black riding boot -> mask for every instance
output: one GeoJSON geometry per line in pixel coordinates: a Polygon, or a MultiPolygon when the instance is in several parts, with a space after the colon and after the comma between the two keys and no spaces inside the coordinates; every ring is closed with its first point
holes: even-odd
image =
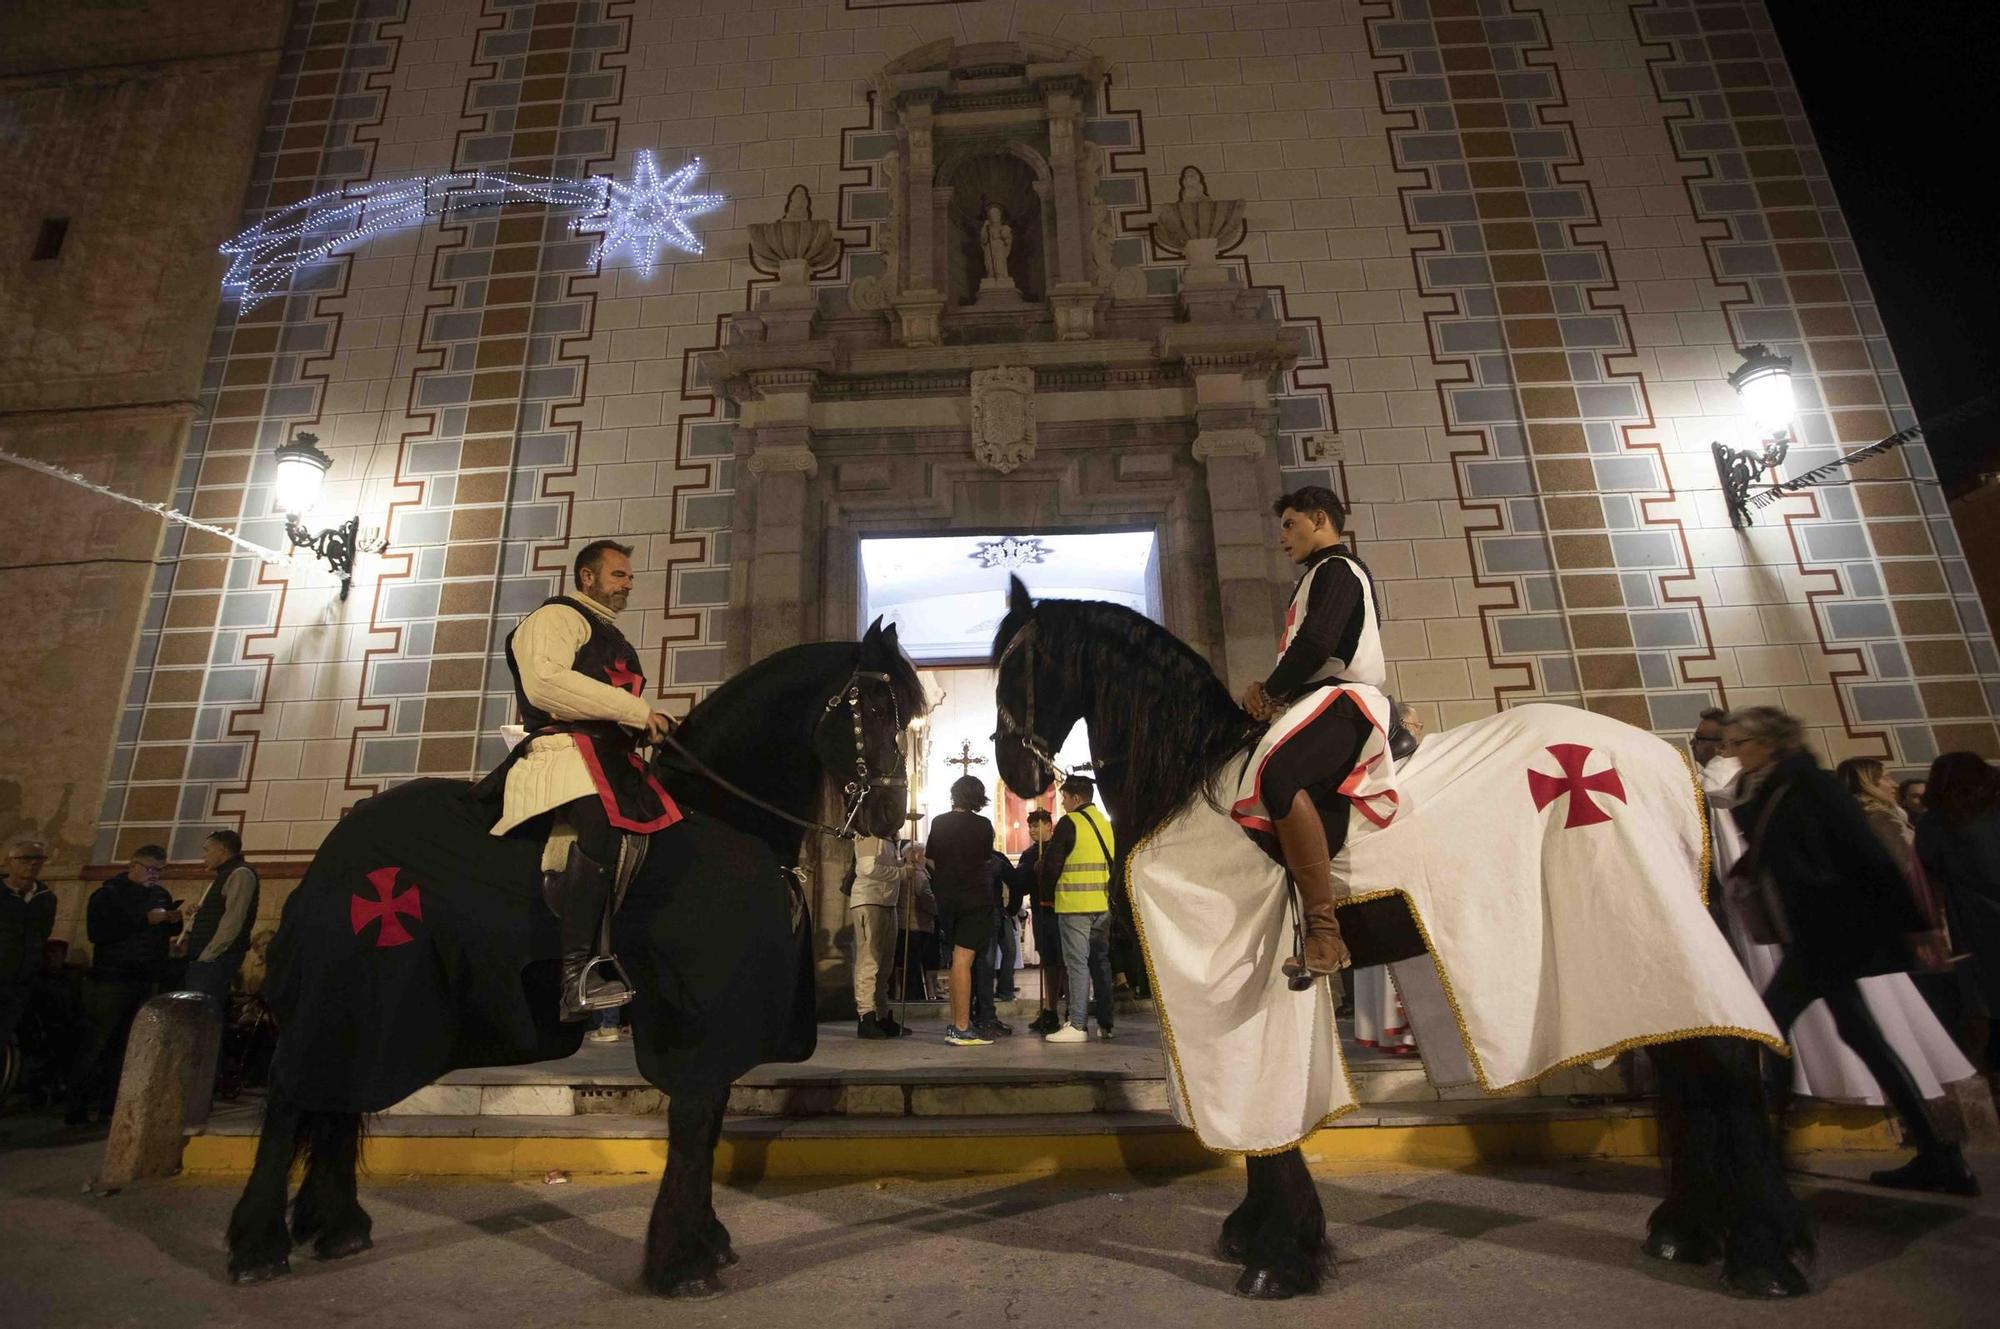
{"type": "Polygon", "coordinates": [[[582,1022],[595,1011],[623,1006],[634,996],[614,956],[597,948],[608,935],[608,916],[613,886],[612,869],[595,861],[573,844],[563,871],[543,873],[544,898],[559,919],[562,945],[560,985],[560,1017],[563,1022],[582,1022]],[[609,966],[610,974],[598,974],[599,966],[609,966]]]}

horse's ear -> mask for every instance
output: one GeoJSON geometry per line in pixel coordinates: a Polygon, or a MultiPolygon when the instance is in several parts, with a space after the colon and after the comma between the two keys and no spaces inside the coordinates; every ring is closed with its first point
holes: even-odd
{"type": "Polygon", "coordinates": [[[893,652],[898,649],[898,624],[891,623],[882,634],[881,641],[885,649],[893,652]]]}
{"type": "Polygon", "coordinates": [[[1009,596],[1009,613],[1023,615],[1033,611],[1033,601],[1025,585],[1017,575],[1010,575],[1009,596]]]}
{"type": "Polygon", "coordinates": [[[878,615],[872,622],[864,635],[862,643],[865,647],[878,645],[883,635],[882,618],[878,615]]]}

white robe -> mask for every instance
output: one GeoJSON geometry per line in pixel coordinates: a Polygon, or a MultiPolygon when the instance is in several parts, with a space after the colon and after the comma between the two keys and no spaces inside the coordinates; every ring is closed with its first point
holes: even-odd
{"type": "MultiPolygon", "coordinates": [[[[1943,1097],[1944,1086],[1971,1076],[1974,1070],[1905,973],[1860,979],[1860,990],[1882,1033],[1926,1099],[1943,1097]]],[[[1830,1101],[1882,1106],[1886,1101],[1876,1081],[1857,1055],[1841,1040],[1825,1003],[1815,1001],[1789,1031],[1793,1054],[1793,1092],[1830,1101]]],[[[1735,758],[1717,757],[1700,770],[1710,807],[1719,881],[1744,853],[1744,840],[1728,810],[1737,801],[1733,792],[1741,767],[1735,758]]],[[[1762,990],[1773,976],[1783,955],[1780,947],[1754,943],[1731,916],[1730,937],[1752,981],[1762,990]]]]}
{"type": "Polygon", "coordinates": [[[1363,1046],[1391,1051],[1416,1048],[1416,1042],[1408,1024],[1408,1017],[1394,984],[1389,966],[1378,965],[1354,969],[1351,978],[1353,994],[1355,1040],[1363,1046]]]}

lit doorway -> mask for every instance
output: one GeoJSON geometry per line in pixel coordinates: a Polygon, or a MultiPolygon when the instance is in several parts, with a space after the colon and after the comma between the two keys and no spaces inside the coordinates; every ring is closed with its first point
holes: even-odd
{"type": "MultiPolygon", "coordinates": [[[[1006,612],[1009,577],[1018,575],[1033,595],[1115,602],[1160,621],[1158,546],[1153,530],[1056,534],[956,534],[948,536],[863,538],[860,551],[862,627],[878,616],[897,629],[900,643],[918,666],[933,710],[912,736],[911,807],[919,816],[911,834],[926,836],[930,818],[949,809],[949,786],[962,775],[971,774],[987,785],[991,815],[1006,853],[1016,856],[1028,843],[1025,820],[1029,807],[1004,787],[994,765],[994,672],[987,664],[994,636],[1006,612]]],[[[1090,761],[1087,727],[1079,723],[1065,740],[1057,759],[1068,770],[1090,761]]]]}

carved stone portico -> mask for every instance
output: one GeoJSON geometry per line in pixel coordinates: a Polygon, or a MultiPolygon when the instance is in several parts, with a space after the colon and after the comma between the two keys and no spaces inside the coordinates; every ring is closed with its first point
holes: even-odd
{"type": "MultiPolygon", "coordinates": [[[[1027,36],[1015,43],[930,44],[889,65],[878,84],[895,151],[876,170],[893,194],[892,216],[878,227],[879,265],[813,306],[797,298],[799,275],[828,261],[812,235],[751,228],[765,266],[791,265],[750,311],[728,318],[721,347],[704,355],[700,371],[730,405],[738,463],[727,666],[731,671],[794,642],[856,635],[861,614],[860,541],[868,535],[1146,530],[1156,533],[1165,625],[1212,659],[1233,689],[1267,672],[1291,574],[1273,543],[1268,508],[1280,490],[1272,394],[1305,345],[1212,252],[1242,236],[1242,203],[1206,200],[1190,219],[1160,211],[1162,253],[1208,240],[1199,282],[1149,293],[1142,272],[1113,267],[1110,212],[1097,196],[1103,158],[1080,129],[1102,86],[1102,64],[1082,48],[1027,36]],[[965,193],[968,180],[983,190],[1022,186],[1000,202],[1014,234],[1005,258],[1012,291],[995,290],[980,246],[985,197],[965,193]],[[1021,190],[1038,201],[1038,215],[1017,211],[1021,190]]],[[[822,958],[844,916],[832,864],[821,872],[822,958]]],[[[795,198],[789,221],[809,215],[795,198]]]]}

